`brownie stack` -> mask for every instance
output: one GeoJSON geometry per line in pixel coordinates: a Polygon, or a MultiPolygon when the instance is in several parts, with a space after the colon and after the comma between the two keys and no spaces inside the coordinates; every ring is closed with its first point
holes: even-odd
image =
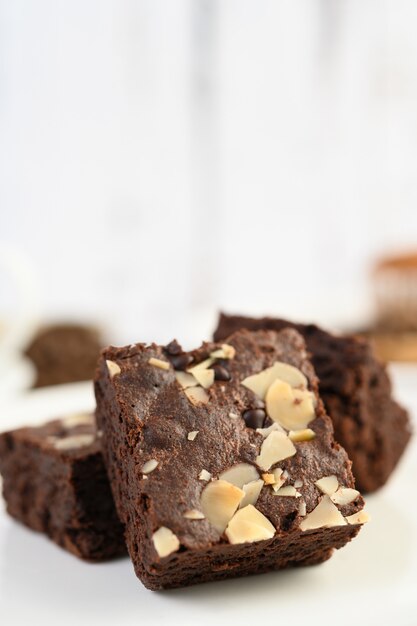
{"type": "Polygon", "coordinates": [[[409,437],[406,412],[392,401],[386,371],[373,359],[366,345],[351,338],[338,339],[315,327],[296,325],[280,320],[255,320],[222,316],[215,340],[187,353],[174,341],[166,346],[135,344],[122,348],[109,347],[102,352],[95,375],[96,420],[90,415],[65,417],[36,428],[19,429],[0,435],[0,468],[8,513],[31,528],[46,533],[53,541],[83,559],[98,561],[123,554],[126,546],[138,577],[148,588],[156,590],[322,562],[356,536],[367,517],[351,471],[351,460],[338,442],[344,443],[354,463],[354,472],[362,488],[369,491],[382,484],[395,465],[409,437]]]}

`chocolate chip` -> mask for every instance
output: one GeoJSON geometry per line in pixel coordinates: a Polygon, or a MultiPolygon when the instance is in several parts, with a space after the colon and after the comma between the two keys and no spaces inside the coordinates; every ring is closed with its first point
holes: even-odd
{"type": "Polygon", "coordinates": [[[245,411],[242,415],[247,427],[255,429],[258,428],[262,428],[266,417],[266,412],[262,409],[250,409],[245,411]]]}
{"type": "Polygon", "coordinates": [[[166,351],[169,355],[174,356],[178,355],[182,353],[182,347],[175,339],[169,343],[165,348],[166,351]]]}
{"type": "Polygon", "coordinates": [[[165,347],[165,351],[174,369],[179,370],[183,370],[194,361],[193,357],[189,354],[183,353],[181,345],[175,340],[173,340],[165,347]]]}
{"type": "Polygon", "coordinates": [[[227,368],[217,363],[216,363],[210,368],[214,371],[215,379],[215,380],[224,381],[228,381],[231,379],[231,375],[227,368]]]}
{"type": "Polygon", "coordinates": [[[251,408],[258,409],[265,409],[265,404],[262,400],[258,398],[254,398],[252,402],[251,403],[251,408]]]}
{"type": "Polygon", "coordinates": [[[185,353],[177,355],[171,356],[170,355],[170,360],[175,370],[184,370],[187,366],[191,364],[193,360],[193,357],[189,354],[185,353]]]}

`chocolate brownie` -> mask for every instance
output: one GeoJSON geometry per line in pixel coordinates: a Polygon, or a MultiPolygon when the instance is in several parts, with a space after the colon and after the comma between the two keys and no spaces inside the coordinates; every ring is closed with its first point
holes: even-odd
{"type": "Polygon", "coordinates": [[[42,328],[37,334],[25,351],[26,356],[31,360],[35,367],[36,373],[35,387],[40,387],[52,385],[87,380],[92,380],[100,350],[103,345],[99,332],[96,328],[74,324],[57,324],[42,328]]]}
{"type": "Polygon", "coordinates": [[[185,353],[175,341],[165,347],[137,344],[122,348],[109,347],[102,353],[95,379],[98,427],[103,430],[102,447],[118,514],[125,525],[127,546],[137,575],[148,588],[155,590],[303,565],[320,563],[355,536],[366,517],[361,496],[354,488],[350,462],[345,452],[333,439],[333,428],[317,392],[317,378],[307,357],[303,338],[293,329],[278,333],[241,331],[230,337],[227,344],[204,343],[200,349],[185,353]]]}
{"type": "Polygon", "coordinates": [[[344,446],[353,464],[353,471],[359,490],[370,493],[385,484],[398,462],[411,436],[411,428],[407,412],[393,399],[390,380],[385,367],[374,355],[371,345],[366,340],[351,335],[335,336],[312,324],[296,324],[283,319],[263,318],[258,319],[221,314],[214,336],[215,340],[222,340],[242,327],[251,330],[269,329],[278,331],[287,327],[294,328],[304,336],[315,369],[319,378],[320,393],[328,413],[333,421],[336,440],[344,446]]]}
{"type": "Polygon", "coordinates": [[[39,427],[19,429],[0,434],[0,472],[3,477],[3,493],[9,514],[32,529],[47,534],[54,542],[79,557],[91,561],[105,560],[122,554],[126,551],[122,526],[116,513],[101,453],[93,415],[73,415],[62,419],[52,421],[39,427]]]}

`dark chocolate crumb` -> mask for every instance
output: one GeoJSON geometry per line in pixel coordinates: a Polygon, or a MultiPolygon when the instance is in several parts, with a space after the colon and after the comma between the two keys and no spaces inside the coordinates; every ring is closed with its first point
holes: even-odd
{"type": "Polygon", "coordinates": [[[166,351],[168,355],[172,356],[176,356],[182,353],[182,348],[180,344],[175,339],[169,343],[165,348],[166,351]]]}
{"type": "Polygon", "coordinates": [[[281,530],[285,531],[289,531],[298,515],[297,511],[293,511],[289,513],[283,518],[281,525],[281,530]]]}

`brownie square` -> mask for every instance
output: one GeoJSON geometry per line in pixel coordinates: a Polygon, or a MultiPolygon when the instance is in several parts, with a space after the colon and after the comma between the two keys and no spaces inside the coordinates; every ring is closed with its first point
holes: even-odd
{"type": "Polygon", "coordinates": [[[91,561],[100,561],[121,555],[126,551],[122,526],[116,513],[101,453],[93,414],[69,416],[59,420],[55,420],[38,427],[13,430],[0,434],[0,472],[3,478],[3,494],[9,514],[30,528],[48,535],[54,542],[80,558],[91,561]]]}
{"type": "Polygon", "coordinates": [[[372,492],[385,484],[403,454],[411,435],[411,427],[407,412],[392,397],[391,383],[385,367],[374,355],[371,345],[365,340],[352,335],[336,336],[312,324],[297,324],[287,320],[271,318],[253,318],[221,314],[214,336],[216,341],[223,340],[242,327],[251,330],[268,329],[278,331],[289,327],[295,329],[303,335],[315,369],[319,379],[320,395],[333,422],[336,440],[344,447],[353,463],[353,471],[358,488],[364,492],[372,492]]]}
{"type": "Polygon", "coordinates": [[[110,347],[103,351],[96,375],[95,385],[98,427],[103,430],[102,447],[118,514],[125,525],[127,547],[137,575],[148,588],[156,590],[295,566],[320,563],[355,536],[366,517],[362,512],[363,500],[354,486],[350,462],[345,452],[333,439],[333,428],[317,392],[317,378],[307,356],[303,338],[294,329],[279,332],[267,331],[253,333],[242,331],[230,336],[228,344],[206,343],[197,350],[186,353],[174,342],[166,346],[135,344],[122,348],[110,347]]]}

